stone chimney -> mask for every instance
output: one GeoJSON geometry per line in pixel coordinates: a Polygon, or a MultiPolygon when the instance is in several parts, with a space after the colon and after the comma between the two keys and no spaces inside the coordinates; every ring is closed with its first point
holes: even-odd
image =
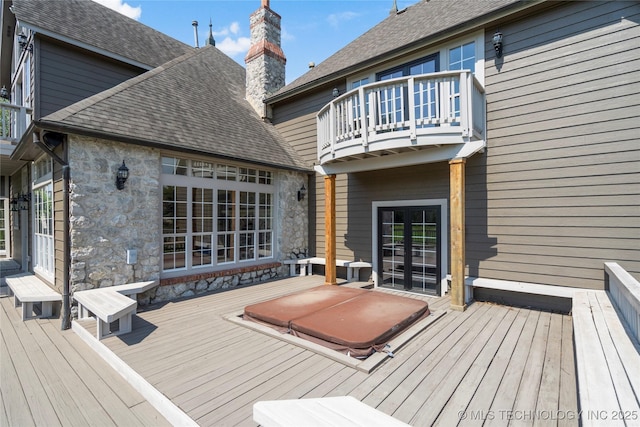
{"type": "Polygon", "coordinates": [[[270,9],[269,0],[261,0],[261,7],[250,16],[251,46],[245,58],[246,70],[246,98],[261,117],[265,118],[269,117],[264,101],[269,95],[274,93],[285,85],[285,72],[286,58],[281,48],[281,16],[270,9]]]}

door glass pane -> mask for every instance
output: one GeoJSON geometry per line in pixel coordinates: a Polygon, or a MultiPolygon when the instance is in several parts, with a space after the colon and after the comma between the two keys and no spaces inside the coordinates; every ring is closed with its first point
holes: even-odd
{"type": "Polygon", "coordinates": [[[404,211],[382,210],[381,215],[382,220],[381,227],[382,259],[382,285],[394,288],[404,288],[404,211]]]}
{"type": "Polygon", "coordinates": [[[436,211],[433,209],[422,209],[412,211],[411,216],[411,229],[412,233],[411,240],[411,282],[412,288],[422,292],[426,292],[431,290],[435,291],[435,286],[437,282],[437,222],[436,211]]]}

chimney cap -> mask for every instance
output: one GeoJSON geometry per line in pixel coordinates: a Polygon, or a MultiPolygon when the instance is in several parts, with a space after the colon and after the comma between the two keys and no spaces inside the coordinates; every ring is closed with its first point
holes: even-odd
{"type": "Polygon", "coordinates": [[[312,61],[308,63],[308,68],[310,69],[315,68],[315,62],[312,61]]]}

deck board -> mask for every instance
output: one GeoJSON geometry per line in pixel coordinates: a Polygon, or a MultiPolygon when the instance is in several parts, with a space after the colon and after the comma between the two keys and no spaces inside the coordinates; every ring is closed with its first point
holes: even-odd
{"type": "Polygon", "coordinates": [[[85,426],[89,425],[168,426],[168,422],[136,391],[116,372],[103,361],[72,330],[60,331],[60,319],[31,319],[23,322],[19,310],[15,308],[10,298],[0,298],[0,360],[0,384],[1,408],[0,425],[15,426],[85,426]]]}
{"type": "MultiPolygon", "coordinates": [[[[516,409],[577,411],[576,376],[573,363],[572,322],[569,316],[485,303],[472,303],[465,312],[448,312],[368,374],[303,348],[228,321],[225,316],[240,312],[245,306],[323,284],[323,276],[306,276],[242,287],[144,308],[134,318],[133,333],[105,338],[102,343],[201,426],[256,425],[252,418],[252,403],[264,400],[329,397],[350,395],[379,410],[414,425],[488,425],[506,425],[510,422],[499,413],[516,409]],[[477,417],[460,417],[461,411],[477,411],[477,417]],[[491,419],[478,419],[492,411],[491,419]]],[[[100,417],[123,406],[137,417],[131,425],[167,425],[153,421],[156,414],[147,401],[135,392],[122,396],[123,404],[111,401],[95,413],[100,417]]],[[[76,336],[68,337],[50,339],[49,345],[61,354],[79,346],[86,351],[78,351],[70,360],[78,365],[93,351],[76,336]]],[[[68,398],[67,403],[55,401],[51,406],[70,405],[65,411],[76,411],[71,418],[59,420],[61,425],[79,425],[85,423],[90,410],[84,413],[72,407],[78,403],[68,398]]],[[[58,385],[63,379],[51,373],[42,373],[41,378],[49,392],[69,389],[69,385],[58,385]]],[[[432,311],[448,310],[449,297],[435,298],[413,294],[411,298],[428,300],[432,311]]],[[[30,344],[22,353],[33,352],[29,359],[50,367],[40,345],[30,344]]],[[[69,383],[81,387],[98,379],[99,368],[90,365],[91,372],[69,383]]],[[[98,389],[107,392],[117,387],[117,374],[113,377],[103,377],[98,389]]],[[[3,383],[0,392],[3,406],[20,405],[19,397],[7,402],[6,387],[3,383]]],[[[56,324],[49,322],[42,332],[34,331],[40,340],[55,332],[56,324]]],[[[15,384],[18,374],[2,371],[3,378],[15,384]]],[[[82,322],[83,327],[94,334],[95,322],[82,322]]],[[[2,332],[2,352],[13,351],[7,347],[4,328],[2,332]]],[[[12,310],[19,320],[19,312],[3,301],[3,310],[12,310]]],[[[28,328],[9,339],[20,342],[22,333],[30,333],[28,328]]],[[[395,295],[409,295],[401,291],[381,290],[395,295]]],[[[8,424],[13,425],[11,414],[6,413],[8,424]]],[[[569,419],[566,425],[578,425],[569,419]]]]}

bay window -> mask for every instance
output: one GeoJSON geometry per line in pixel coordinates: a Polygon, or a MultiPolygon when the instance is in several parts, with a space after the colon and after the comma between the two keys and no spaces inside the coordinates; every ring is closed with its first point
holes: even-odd
{"type": "Polygon", "coordinates": [[[233,165],[168,157],[164,157],[162,161],[163,207],[163,272],[170,273],[174,271],[217,270],[240,264],[255,262],[273,257],[273,177],[270,171],[261,170],[233,165]]]}

